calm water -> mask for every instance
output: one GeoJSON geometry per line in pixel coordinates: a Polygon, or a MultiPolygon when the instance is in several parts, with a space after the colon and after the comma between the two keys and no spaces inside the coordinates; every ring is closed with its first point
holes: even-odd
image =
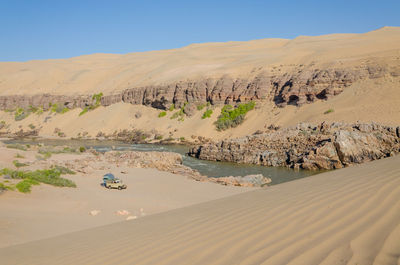
{"type": "Polygon", "coordinates": [[[189,146],[177,145],[140,144],[131,144],[114,141],[79,140],[61,140],[39,139],[35,140],[29,139],[19,139],[17,140],[10,140],[2,141],[6,144],[14,143],[27,144],[35,144],[42,143],[46,145],[67,145],[73,147],[85,146],[87,148],[91,148],[91,147],[100,152],[104,152],[112,150],[116,150],[123,151],[127,150],[140,151],[166,151],[180,153],[183,157],[183,164],[197,170],[202,174],[211,177],[234,176],[242,176],[252,174],[262,174],[263,176],[271,178],[273,185],[309,176],[319,172],[302,170],[298,171],[286,168],[272,167],[268,167],[252,165],[239,164],[224,162],[217,162],[201,160],[187,156],[186,154],[189,150],[189,146]]]}

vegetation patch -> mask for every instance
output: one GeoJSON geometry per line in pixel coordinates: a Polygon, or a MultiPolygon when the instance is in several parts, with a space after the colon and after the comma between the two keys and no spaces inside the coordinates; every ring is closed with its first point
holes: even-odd
{"type": "Polygon", "coordinates": [[[26,158],[18,153],[17,154],[15,157],[16,158],[26,158]]]}
{"type": "Polygon", "coordinates": [[[15,190],[15,187],[11,185],[7,185],[1,182],[0,183],[0,191],[5,190],[15,190]]]}
{"type": "Polygon", "coordinates": [[[169,109],[167,110],[172,111],[175,109],[175,105],[173,103],[169,108],[169,109]]]}
{"type": "Polygon", "coordinates": [[[6,148],[15,149],[21,150],[23,151],[27,151],[29,147],[26,145],[18,144],[18,143],[16,144],[10,144],[6,145],[6,148]]]}
{"type": "Polygon", "coordinates": [[[234,108],[230,105],[226,105],[222,108],[221,113],[216,122],[215,123],[216,127],[218,131],[224,130],[235,127],[242,123],[245,119],[245,115],[251,110],[253,110],[255,106],[255,102],[250,101],[252,102],[240,104],[236,107],[234,108]]]}
{"type": "Polygon", "coordinates": [[[15,121],[20,121],[24,119],[29,116],[30,112],[29,111],[22,108],[18,108],[15,110],[14,117],[15,121]]]}
{"type": "Polygon", "coordinates": [[[329,109],[323,113],[326,114],[333,113],[334,111],[334,109],[329,109]]]}
{"type": "Polygon", "coordinates": [[[25,179],[16,184],[16,186],[17,190],[23,193],[27,193],[31,192],[31,186],[33,185],[37,185],[41,184],[37,181],[32,179],[25,179]]]}
{"type": "Polygon", "coordinates": [[[213,110],[212,109],[208,109],[203,113],[202,118],[203,119],[210,118],[213,112],[213,110]]]}
{"type": "Polygon", "coordinates": [[[159,113],[158,117],[160,118],[165,116],[168,114],[164,111],[163,111],[159,113]]]}
{"type": "Polygon", "coordinates": [[[92,96],[92,100],[95,102],[91,105],[86,107],[80,112],[79,116],[81,116],[88,112],[88,111],[93,110],[97,108],[101,105],[101,98],[103,97],[103,93],[101,92],[102,93],[95,94],[92,96]]]}
{"type": "Polygon", "coordinates": [[[13,162],[14,166],[18,168],[27,166],[30,164],[24,163],[22,163],[17,160],[14,160],[13,162]]]}
{"type": "MultiPolygon", "coordinates": [[[[68,174],[73,171],[69,171],[66,167],[55,166],[49,169],[30,171],[25,171],[13,170],[6,168],[0,170],[0,175],[7,175],[13,179],[17,179],[28,180],[33,182],[43,183],[55,186],[62,187],[76,187],[76,185],[73,181],[61,177],[62,174],[68,174]]],[[[20,184],[23,185],[28,185],[26,184],[20,184]]]]}
{"type": "Polygon", "coordinates": [[[182,107],[178,110],[180,111],[175,112],[171,117],[171,119],[175,119],[178,118],[178,121],[184,121],[184,115],[185,117],[184,109],[187,104],[186,102],[183,107],[182,105],[182,107]]]}

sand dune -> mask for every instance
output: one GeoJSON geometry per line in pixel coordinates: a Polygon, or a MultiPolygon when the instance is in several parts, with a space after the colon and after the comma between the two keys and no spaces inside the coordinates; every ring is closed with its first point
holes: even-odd
{"type": "Polygon", "coordinates": [[[309,265],[316,264],[400,264],[400,170],[398,166],[400,157],[394,157],[353,167],[326,173],[264,189],[233,196],[139,219],[6,248],[0,249],[0,255],[4,264],[305,264],[309,265]]]}
{"type": "Polygon", "coordinates": [[[323,67],[335,65],[344,66],[360,65],[366,61],[390,64],[399,56],[400,28],[396,27],[386,27],[381,29],[362,34],[335,34],[311,37],[302,36],[292,40],[284,39],[263,39],[244,42],[236,42],[193,44],[183,48],[148,52],[132,53],[123,55],[107,54],[97,54],[82,56],[66,59],[18,62],[0,62],[0,95],[15,95],[48,93],[66,95],[102,93],[108,94],[128,88],[166,83],[191,79],[230,75],[236,78],[240,77],[251,78],[263,71],[269,71],[274,67],[279,67],[281,72],[290,72],[295,64],[308,64],[312,63],[317,67],[323,67]]]}

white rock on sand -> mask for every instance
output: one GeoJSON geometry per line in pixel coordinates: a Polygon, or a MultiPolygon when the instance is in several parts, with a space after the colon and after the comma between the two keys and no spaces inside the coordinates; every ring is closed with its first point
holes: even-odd
{"type": "Polygon", "coordinates": [[[101,211],[99,210],[93,210],[88,213],[92,216],[95,216],[99,214],[101,211]]]}

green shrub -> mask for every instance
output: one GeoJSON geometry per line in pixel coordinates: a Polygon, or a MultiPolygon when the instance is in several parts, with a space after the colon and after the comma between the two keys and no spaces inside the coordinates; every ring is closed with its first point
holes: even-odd
{"type": "Polygon", "coordinates": [[[181,141],[185,141],[185,137],[180,137],[179,140],[181,141]]]}
{"type": "Polygon", "coordinates": [[[212,109],[208,109],[203,113],[202,118],[203,119],[210,118],[213,112],[213,110],[212,109]]]}
{"type": "Polygon", "coordinates": [[[57,111],[58,107],[58,104],[56,103],[52,104],[51,102],[50,105],[50,112],[55,113],[59,112],[57,111]]]}
{"type": "Polygon", "coordinates": [[[159,118],[162,117],[166,116],[168,114],[164,111],[160,112],[158,116],[159,118]]]}
{"type": "MultiPolygon", "coordinates": [[[[6,185],[5,184],[0,182],[0,191],[3,190],[13,190],[16,189],[12,186],[6,185]]],[[[4,181],[7,182],[9,181],[4,181]]]]}
{"type": "Polygon", "coordinates": [[[76,184],[71,180],[60,177],[63,171],[62,169],[53,167],[55,168],[41,170],[29,171],[23,171],[13,170],[5,168],[0,171],[0,175],[8,175],[14,179],[29,179],[38,182],[61,187],[76,187],[76,184]]]}
{"type": "Polygon", "coordinates": [[[205,106],[206,108],[206,103],[198,105],[197,106],[197,110],[199,110],[199,111],[203,109],[205,106]]]}
{"type": "Polygon", "coordinates": [[[88,112],[89,108],[88,110],[88,107],[86,107],[80,112],[79,116],[81,116],[88,112]]]}
{"type": "Polygon", "coordinates": [[[14,160],[13,162],[14,166],[18,168],[28,166],[28,164],[19,162],[18,160],[14,160]]]}
{"type": "Polygon", "coordinates": [[[328,109],[328,110],[324,112],[324,114],[328,114],[334,112],[334,109],[328,109]]]}
{"type": "Polygon", "coordinates": [[[86,148],[84,146],[80,146],[82,147],[79,147],[79,151],[82,153],[86,151],[86,148]]]}
{"type": "Polygon", "coordinates": [[[38,115],[44,114],[42,113],[44,112],[42,107],[39,107],[36,112],[37,116],[38,115]]]}
{"type": "Polygon", "coordinates": [[[172,111],[175,109],[175,105],[173,103],[169,108],[169,109],[167,110],[172,111]]]}
{"type": "Polygon", "coordinates": [[[59,112],[62,114],[63,114],[69,111],[70,109],[66,107],[65,107],[59,112]]]}
{"type": "Polygon", "coordinates": [[[26,178],[28,179],[25,179],[16,184],[16,187],[20,192],[27,193],[31,192],[31,186],[33,185],[37,185],[41,184],[37,181],[32,179],[26,178]]]}
{"type": "Polygon", "coordinates": [[[38,108],[37,107],[33,107],[31,104],[28,109],[28,111],[32,113],[36,113],[38,110],[38,108]]]}
{"type": "Polygon", "coordinates": [[[23,145],[16,143],[18,144],[10,144],[6,145],[6,148],[14,149],[23,150],[21,151],[26,151],[28,150],[27,146],[23,145]]]}
{"type": "Polygon", "coordinates": [[[18,153],[17,154],[15,157],[18,158],[26,158],[18,153]]]}
{"type": "Polygon", "coordinates": [[[55,170],[60,172],[60,174],[69,174],[73,175],[77,173],[72,170],[63,166],[56,165],[52,165],[54,166],[51,166],[51,169],[55,170]]]}
{"type": "Polygon", "coordinates": [[[171,119],[175,119],[179,117],[178,121],[182,121],[184,120],[185,112],[184,114],[184,109],[187,103],[185,103],[183,107],[181,107],[179,111],[175,112],[171,117],[171,119]]]}
{"type": "Polygon", "coordinates": [[[17,108],[17,110],[15,112],[14,117],[15,121],[20,121],[24,119],[29,116],[30,112],[22,108],[17,108]]]}
{"type": "Polygon", "coordinates": [[[37,127],[32,124],[29,124],[28,127],[33,130],[34,129],[37,127]]]}
{"type": "Polygon", "coordinates": [[[100,106],[101,102],[101,98],[103,97],[103,93],[101,92],[97,94],[94,94],[92,97],[92,99],[95,100],[95,106],[100,106]]]}
{"type": "Polygon", "coordinates": [[[254,102],[251,102],[247,103],[240,104],[235,108],[234,108],[230,105],[226,105],[222,108],[221,113],[216,122],[215,123],[217,130],[225,130],[230,128],[235,127],[242,123],[244,120],[246,113],[251,110],[255,108],[255,104],[254,102]]]}

